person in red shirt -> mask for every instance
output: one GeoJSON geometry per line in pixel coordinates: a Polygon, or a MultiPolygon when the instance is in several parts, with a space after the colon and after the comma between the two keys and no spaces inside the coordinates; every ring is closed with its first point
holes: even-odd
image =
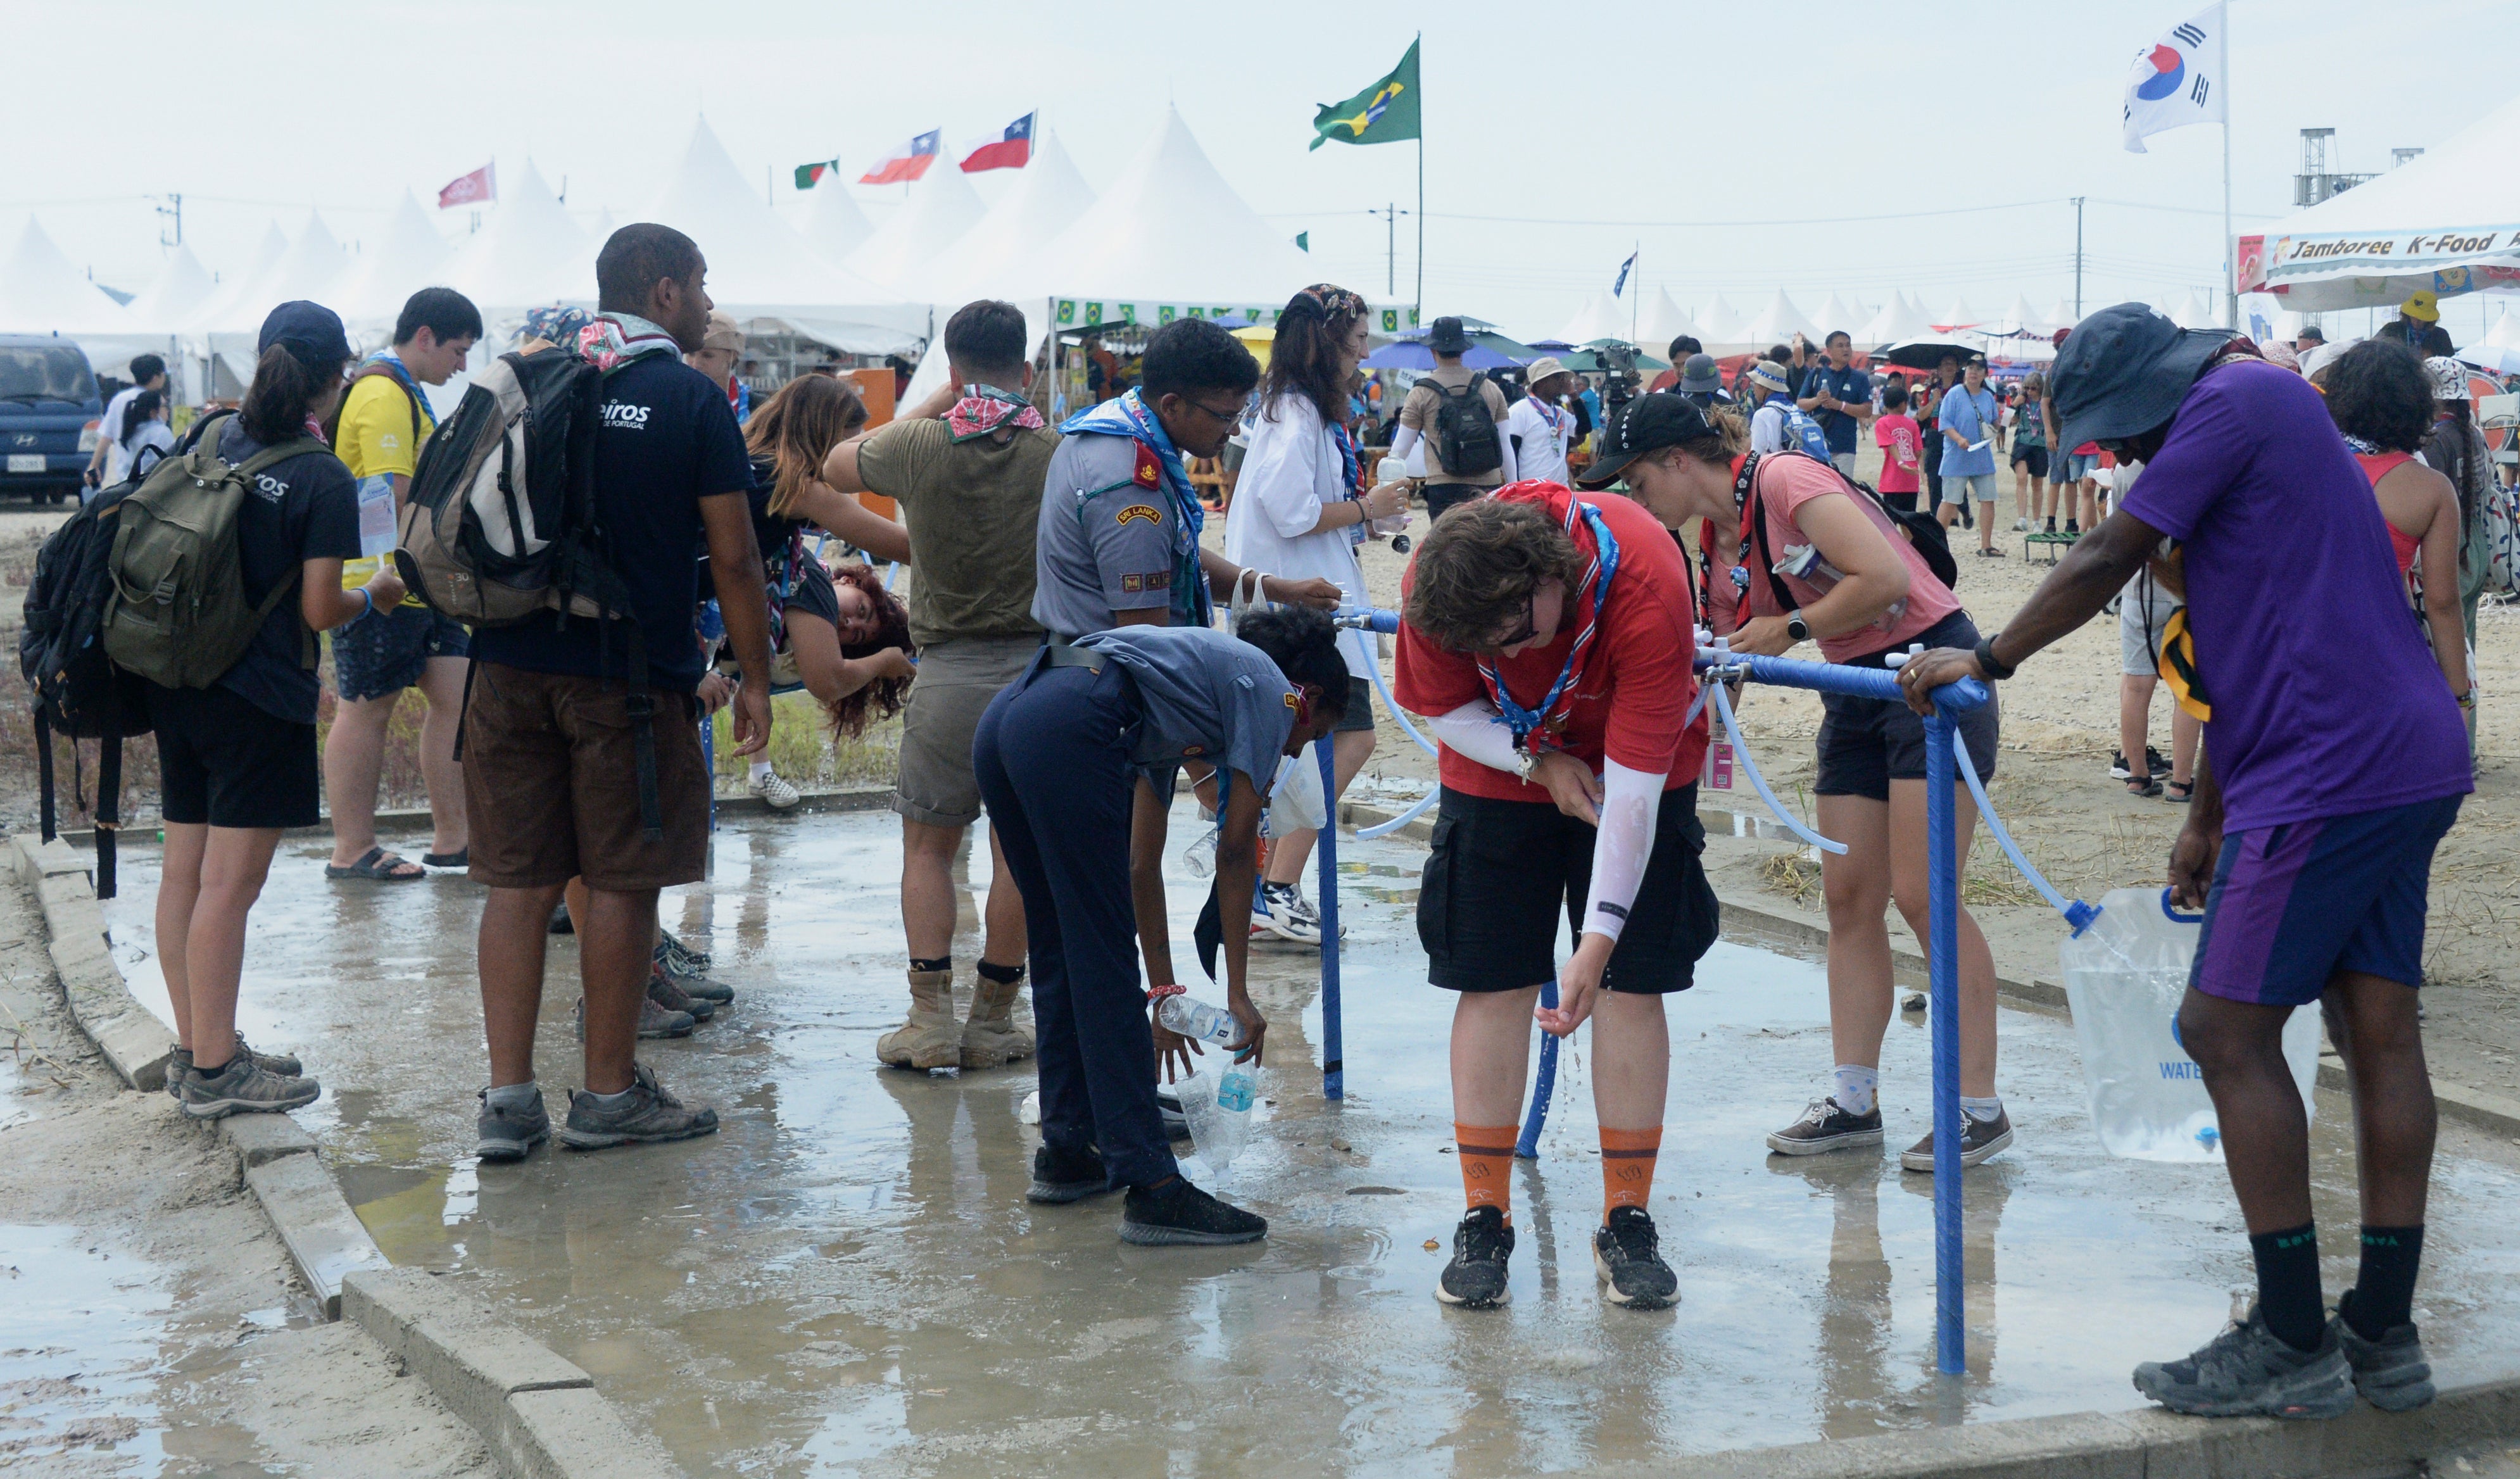
{"type": "Polygon", "coordinates": [[[1442,744],[1440,808],[1418,908],[1431,984],[1459,993],[1451,1042],[1457,1143],[1468,1206],[1437,1292],[1446,1304],[1481,1309],[1506,1303],[1512,1234],[1508,1189],[1533,1019],[1561,1038],[1595,1018],[1595,1097],[1602,1143],[1606,1213],[1596,1237],[1596,1267],[1613,1302],[1645,1309],[1669,1305],[1677,1288],[1646,1207],[1658,1148],[1670,1057],[1662,997],[1692,985],[1694,964],[1717,937],[1718,903],[1702,870],[1694,789],[1706,749],[1703,724],[1690,725],[1694,619],[1688,564],[1671,533],[1633,502],[1580,496],[1555,483],[1523,480],[1450,512],[1422,541],[1405,577],[1395,696],[1402,707],[1429,716],[1442,744]],[[1572,960],[1554,960],[1561,912],[1577,935],[1572,960]],[[1556,1008],[1538,1007],[1542,983],[1556,981],[1556,1008]]]}
{"type": "Polygon", "coordinates": [[[1907,413],[1909,394],[1904,381],[1893,379],[1882,388],[1882,413],[1874,422],[1875,438],[1884,455],[1877,489],[1892,507],[1913,513],[1919,488],[1922,463],[1922,434],[1915,420],[1907,413]]]}

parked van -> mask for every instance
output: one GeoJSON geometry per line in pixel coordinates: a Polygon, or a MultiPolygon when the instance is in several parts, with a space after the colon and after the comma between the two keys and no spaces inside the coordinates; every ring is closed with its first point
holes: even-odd
{"type": "Polygon", "coordinates": [[[83,351],[73,339],[45,336],[0,335],[0,498],[19,493],[56,504],[81,490],[83,473],[98,443],[104,407],[98,384],[83,351]]]}

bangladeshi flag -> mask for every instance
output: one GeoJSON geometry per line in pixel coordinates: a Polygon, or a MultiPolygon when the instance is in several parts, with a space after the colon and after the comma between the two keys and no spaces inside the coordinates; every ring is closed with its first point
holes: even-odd
{"type": "Polygon", "coordinates": [[[794,188],[800,191],[813,188],[824,178],[836,176],[839,164],[836,159],[797,165],[794,170],[794,188]]]}
{"type": "Polygon", "coordinates": [[[1393,71],[1345,103],[1321,106],[1313,124],[1318,135],[1309,148],[1316,149],[1330,141],[1361,145],[1387,143],[1420,138],[1419,73],[1419,43],[1415,40],[1393,71]]]}

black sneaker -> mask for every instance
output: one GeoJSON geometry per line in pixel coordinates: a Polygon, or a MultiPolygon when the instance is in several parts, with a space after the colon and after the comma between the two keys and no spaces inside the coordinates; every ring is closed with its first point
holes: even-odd
{"type": "Polygon", "coordinates": [[[1131,1188],[1126,1194],[1120,1239],[1131,1244],[1149,1246],[1240,1244],[1259,1240],[1267,1235],[1267,1220],[1223,1202],[1177,1174],[1158,1188],[1131,1188]]]}
{"type": "MultiPolygon", "coordinates": [[[[1960,1160],[1962,1168],[1974,1167],[2012,1144],[2014,1135],[2006,1111],[2001,1109],[1993,1121],[1981,1120],[1963,1111],[1961,1115],[1963,1132],[1960,1160]]],[[[1934,1136],[1930,1132],[1901,1155],[1901,1165],[1904,1171],[1930,1174],[1934,1169],[1934,1136]]]]}
{"type": "Polygon", "coordinates": [[[1767,1144],[1773,1152],[1790,1155],[1808,1155],[1842,1149],[1880,1145],[1883,1142],[1883,1120],[1878,1108],[1859,1116],[1840,1107],[1831,1096],[1812,1102],[1796,1122],[1767,1137],[1767,1144]]]}
{"type": "Polygon", "coordinates": [[[716,1009],[715,1002],[699,1000],[685,991],[661,967],[652,964],[652,970],[646,987],[648,1000],[664,1011],[688,1013],[696,1022],[703,1022],[712,1017],[716,1009]]]}
{"type": "Polygon", "coordinates": [[[2069,518],[2064,525],[2063,532],[2070,537],[2078,537],[2081,532],[2077,521],[2069,518]]]}
{"type": "Polygon", "coordinates": [[[1025,1197],[1028,1201],[1041,1204],[1067,1204],[1114,1190],[1098,1149],[1090,1145],[1073,1152],[1060,1152],[1045,1143],[1035,1150],[1031,1184],[1025,1197]]]}
{"type": "Polygon", "coordinates": [[[2345,1298],[2352,1298],[2351,1289],[2339,1302],[2340,1312],[2330,1320],[2330,1326],[2351,1369],[2355,1388],[2376,1408],[2389,1412],[2407,1412],[2430,1403],[2437,1393],[2416,1327],[2410,1322],[2390,1327],[2377,1341],[2361,1337],[2340,1313],[2345,1298]]]}
{"type": "Polygon", "coordinates": [[[2123,751],[2113,750],[2108,773],[2112,779],[2123,781],[2132,778],[2132,769],[2123,751]]]}
{"type": "Polygon", "coordinates": [[[476,1156],[483,1162],[506,1162],[523,1159],[534,1145],[550,1139],[551,1124],[540,1090],[536,1089],[530,1104],[520,1109],[492,1106],[487,1099],[487,1088],[476,1093],[479,1108],[476,1115],[476,1156]]]}
{"type": "Polygon", "coordinates": [[[2137,1367],[2132,1379],[2138,1391],[2173,1412],[2204,1416],[2265,1415],[2281,1418],[2333,1418],[2352,1409],[2355,1393],[2354,1375],[2332,1322],[2317,1351],[2300,1352],[2268,1329],[2261,1311],[2252,1306],[2249,1317],[2186,1358],[2167,1363],[2145,1363],[2137,1367]]]}
{"type": "Polygon", "coordinates": [[[1470,1209],[1457,1227],[1453,1256],[1439,1278],[1435,1296],[1444,1304],[1468,1309],[1491,1309],[1510,1303],[1508,1270],[1508,1260],[1515,1244],[1515,1232],[1499,1207],[1483,1206],[1470,1209]]]}
{"type": "Polygon", "coordinates": [[[719,1127],[713,1108],[689,1109],[662,1088],[647,1065],[634,1063],[634,1083],[620,1104],[607,1108],[590,1092],[570,1090],[570,1106],[564,1123],[556,1131],[556,1138],[565,1148],[591,1150],[625,1144],[670,1142],[715,1133],[719,1127]]]}
{"type": "Polygon", "coordinates": [[[1658,1254],[1658,1234],[1650,1216],[1642,1208],[1630,1206],[1612,1209],[1606,1224],[1596,1232],[1594,1251],[1597,1276],[1607,1287],[1607,1297],[1615,1304],[1637,1309],[1662,1309],[1676,1301],[1677,1277],[1658,1254]]]}

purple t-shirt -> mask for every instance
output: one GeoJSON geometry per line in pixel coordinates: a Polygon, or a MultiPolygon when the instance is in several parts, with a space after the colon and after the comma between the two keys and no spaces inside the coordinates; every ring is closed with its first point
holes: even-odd
{"type": "Polygon", "coordinates": [[[2203,734],[2231,832],[2360,813],[2468,792],[2473,787],[2463,721],[2405,594],[2378,503],[2314,388],[2296,374],[2263,362],[2239,359],[2208,372],[2182,401],[2166,443],[2124,498],[2127,513],[2182,541],[2199,685],[2213,714],[2203,734]]]}

